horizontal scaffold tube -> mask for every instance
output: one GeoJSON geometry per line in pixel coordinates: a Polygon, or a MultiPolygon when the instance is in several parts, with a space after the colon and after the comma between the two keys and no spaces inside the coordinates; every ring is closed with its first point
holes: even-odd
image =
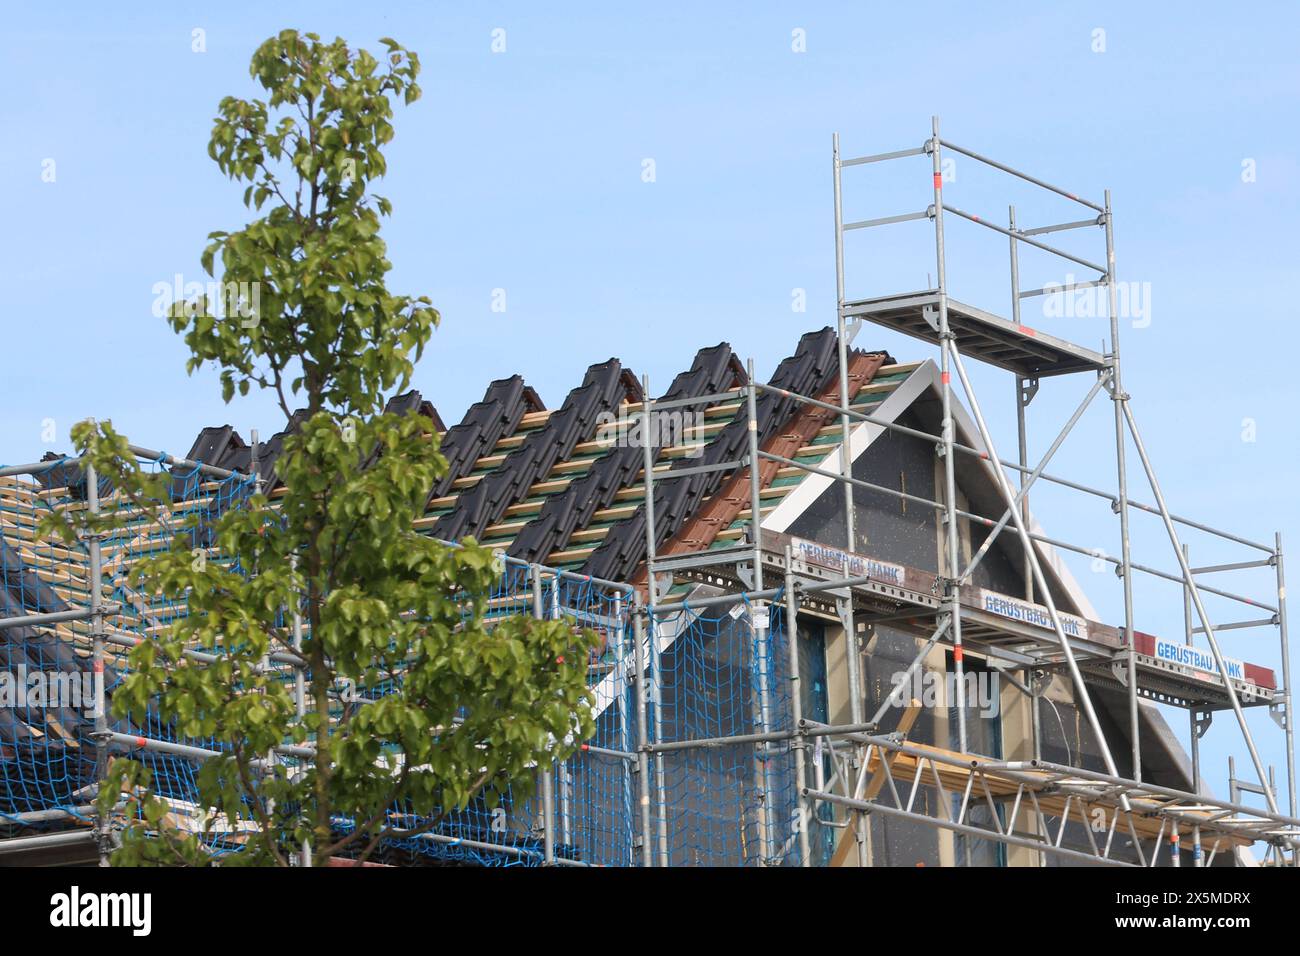
{"type": "Polygon", "coordinates": [[[37,475],[58,468],[68,466],[77,466],[80,462],[80,458],[72,457],[63,459],[54,459],[46,461],[10,466],[0,467],[0,477],[12,477],[24,475],[37,475]]]}
{"type": "Polygon", "coordinates": [[[98,835],[92,828],[22,837],[18,837],[0,840],[0,855],[47,848],[53,846],[74,845],[84,843],[94,844],[98,835]]]}
{"type": "Polygon", "coordinates": [[[204,474],[219,478],[226,478],[235,477],[246,478],[251,477],[242,473],[217,467],[200,462],[174,456],[167,453],[132,444],[127,446],[131,452],[141,458],[164,463],[174,467],[196,469],[204,474]]]}
{"type": "Polygon", "coordinates": [[[991,167],[1067,198],[1103,214],[1106,210],[1103,206],[1069,191],[976,152],[942,139],[938,141],[943,148],[952,150],[991,167]]]}
{"type": "MultiPolygon", "coordinates": [[[[233,754],[225,752],[155,739],[138,735],[125,734],[118,732],[108,732],[108,738],[111,743],[127,749],[142,749],[172,754],[197,760],[205,760],[233,754]]],[[[315,750],[310,747],[291,745],[281,745],[274,748],[275,753],[285,756],[310,760],[315,757],[315,750]]],[[[264,764],[265,760],[256,760],[253,764],[264,764]]]]}
{"type": "Polygon", "coordinates": [[[92,613],[89,607],[64,611],[25,615],[21,616],[0,618],[0,630],[23,626],[37,627],[52,624],[88,619],[92,613]]]}

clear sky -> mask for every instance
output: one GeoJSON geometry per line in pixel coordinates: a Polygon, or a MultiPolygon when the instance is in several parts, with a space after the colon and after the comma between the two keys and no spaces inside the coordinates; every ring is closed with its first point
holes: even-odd
{"type": "MultiPolygon", "coordinates": [[[[519,4],[314,3],[8,4],[0,23],[4,132],[0,142],[0,273],[7,298],[0,352],[0,462],[30,461],[68,447],[68,427],[86,415],[108,418],[139,443],[184,454],[201,425],[228,423],[269,434],[282,424],[268,396],[222,405],[214,373],[184,374],[185,347],[152,312],[155,283],[197,279],[205,233],[245,223],[240,187],[225,181],[205,153],[213,114],[222,95],[257,95],[246,65],[258,42],[288,25],[371,48],[389,34],[422,56],[424,99],[398,111],[387,179],[377,189],[396,206],[387,230],[394,290],[431,296],[444,318],[414,382],[452,423],[493,379],[519,371],[556,407],[590,364],[615,356],[662,387],[704,346],[726,340],[767,374],[803,332],[835,321],[830,136],[839,130],[848,156],[920,145],[936,112],[946,137],[1091,197],[1113,190],[1119,279],[1137,287],[1146,311],[1122,327],[1125,384],[1172,509],[1268,543],[1277,529],[1299,550],[1295,349],[1300,117],[1300,9],[1294,3],[1142,5],[1129,3],[727,4],[567,4],[564,16],[519,4]],[[491,310],[500,288],[507,311],[491,310]]],[[[849,293],[872,294],[923,288],[934,267],[931,234],[918,222],[848,241],[849,293]]],[[[950,224],[949,279],[953,295],[1007,313],[1006,240],[967,223],[950,224]]],[[[1079,218],[1077,206],[1042,201],[958,157],[945,198],[999,223],[1016,201],[1022,225],[1079,218]]],[[[845,172],[847,219],[917,211],[926,205],[927,161],[845,172]]],[[[1043,492],[1034,509],[1051,535],[1115,553],[1118,528],[1104,501],[1043,492]]],[[[1112,405],[1101,400],[1056,459],[1053,470],[1094,485],[1114,486],[1112,405]]],[[[1048,381],[1030,410],[1031,454],[1043,452],[1090,382],[1048,381]]],[[[971,370],[1004,457],[1014,454],[1013,384],[1005,372],[971,370]]],[[[1138,628],[1178,638],[1183,633],[1180,589],[1139,579],[1138,628]]],[[[1229,748],[1248,769],[1230,714],[1219,714],[1205,744],[1207,777],[1223,795],[1229,748]]],[[[1027,304],[1024,320],[1096,348],[1105,334],[1105,319],[1043,317],[1041,300],[1027,304]]],[[[1225,633],[1227,655],[1278,666],[1275,628],[1225,633]]],[[[1070,561],[1104,618],[1117,622],[1123,608],[1114,574],[1070,561]]],[[[1175,563],[1159,523],[1135,517],[1136,559],[1168,571],[1175,563]]],[[[926,345],[868,326],[856,342],[909,360],[933,354],[926,345]]],[[[1285,767],[1280,731],[1258,710],[1251,717],[1265,760],[1285,767]]],[[[1194,565],[1252,557],[1190,536],[1194,565]]],[[[1025,255],[1025,286],[1065,278],[1058,263],[1025,255]]],[[[1094,262],[1104,259],[1098,230],[1059,239],[1094,262]]],[[[1247,572],[1222,586],[1264,597],[1272,572],[1247,572]]],[[[1259,612],[1211,601],[1216,622],[1257,618],[1259,612]]],[[[1152,500],[1130,450],[1133,495],[1152,500]]],[[[1168,719],[1185,738],[1186,713],[1173,711],[1168,719]]]]}

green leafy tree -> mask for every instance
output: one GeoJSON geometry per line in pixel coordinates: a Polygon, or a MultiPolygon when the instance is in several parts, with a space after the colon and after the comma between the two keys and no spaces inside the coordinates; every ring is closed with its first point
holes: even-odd
{"type": "MultiPolygon", "coordinates": [[[[391,294],[384,281],[390,267],[379,231],[392,206],[368,189],[387,169],[382,149],[393,138],[393,102],[418,100],[419,58],[388,38],[384,57],[287,29],[258,47],[249,70],[267,99],[225,98],[215,121],[208,152],[224,174],[245,185],[244,203],[259,216],[237,232],[212,232],[202,265],[236,295],[175,303],[168,320],[192,351],[188,369],[217,365],[226,401],[255,387],[273,390],[287,419],[296,404],[306,412],[276,465],[283,487],[272,500],[260,492],[216,522],[214,552],[193,552],[182,534],[166,552],[133,566],[136,586],[188,607],[163,635],[136,645],[113,699],[114,714],[141,721],[149,709],[185,736],[218,740],[224,754],[204,762],[197,781],[209,835],[241,826],[249,833],[244,851],[218,858],[228,864],[285,865],[307,844],[317,865],[341,853],[366,857],[386,838],[416,835],[479,795],[491,806],[506,784],[527,790],[540,764],[569,754],[593,730],[585,672],[590,633],[520,615],[485,625],[486,597],[501,571],[492,553],[471,540],[450,548],[414,531],[429,489],[447,468],[425,419],[382,413],[386,397],[404,388],[440,317],[428,299],[391,294]],[[295,663],[306,676],[305,713],[299,715],[292,674],[295,663]],[[217,655],[216,663],[193,658],[195,647],[217,655]],[[300,643],[290,623],[296,607],[302,623],[300,643]]],[[[100,811],[125,821],[116,864],[214,862],[204,840],[175,826],[142,763],[117,755],[100,796],[100,811]]],[[[166,522],[164,479],[144,473],[111,423],[84,422],[73,431],[76,447],[116,489],[98,518],[78,511],[56,529],[68,536],[102,533],[141,513],[166,522]]]]}

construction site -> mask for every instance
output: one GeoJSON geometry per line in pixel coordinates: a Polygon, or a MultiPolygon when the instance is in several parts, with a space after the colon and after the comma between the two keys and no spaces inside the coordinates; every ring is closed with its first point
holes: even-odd
{"type": "MultiPolygon", "coordinates": [[[[447,543],[472,538],[497,552],[501,570],[490,613],[564,619],[601,636],[587,668],[597,731],[571,758],[538,767],[535,792],[491,810],[478,798],[428,832],[383,846],[374,859],[400,865],[681,867],[1064,866],[1179,867],[1300,866],[1282,535],[1249,536],[1170,510],[1139,428],[1142,386],[1121,376],[1120,315],[1110,194],[1071,191],[941,137],[937,118],[913,146],[863,156],[831,155],[837,308],[833,326],[792,329],[790,353],[765,377],[727,342],[706,342],[667,387],[636,373],[636,358],[600,360],[554,409],[518,375],[498,380],[451,426],[418,391],[393,398],[388,409],[424,415],[450,467],[430,493],[419,531],[447,543]],[[910,288],[875,273],[876,296],[849,297],[845,237],[911,222],[931,230],[930,287],[910,288]],[[994,196],[972,211],[948,202],[943,163],[952,156],[1078,209],[1073,218],[1024,224],[994,196]],[[949,286],[945,230],[977,232],[1006,252],[1005,304],[978,308],[949,286]],[[1022,321],[1023,303],[1094,289],[1109,307],[1087,330],[1106,343],[1086,347],[1022,321]],[[1113,486],[1095,488],[1054,468],[1053,460],[1088,412],[1106,417],[1113,486]],[[900,166],[932,196],[924,207],[846,222],[843,195],[871,194],[873,172],[900,166]],[[1029,510],[1035,489],[1066,490],[1115,543],[1113,557],[1052,536],[1052,513],[1029,510]],[[1078,391],[1074,414],[1048,428],[1042,456],[1030,459],[1027,410],[1046,379],[1078,391]],[[1228,792],[1214,792],[1199,744],[1212,723],[1238,734],[1228,792]],[[1105,562],[1102,580],[1122,594],[1122,614],[1105,619],[1068,567],[1066,555],[1105,562]],[[1019,256],[1028,249],[1084,276],[1064,284],[1022,289],[1019,256]],[[1014,394],[1018,448],[997,448],[987,414],[1014,394]],[[1184,621],[1178,633],[1146,632],[1160,608],[1144,606],[1148,578],[1184,621]],[[902,357],[856,345],[881,328],[904,334],[916,351],[902,357]],[[1238,556],[1209,565],[1194,563],[1190,539],[1212,538],[1238,556]],[[1131,546],[1130,521],[1157,527],[1166,545],[1149,555],[1131,546]],[[976,395],[970,371],[978,364],[1006,380],[996,397],[976,395]],[[1286,763],[1269,767],[1256,734],[1267,725],[1286,763]],[[1053,243],[1062,232],[1088,237],[1097,251],[1081,255],[1053,243]]],[[[183,535],[218,562],[210,525],[259,490],[277,498],[277,459],[297,419],[266,442],[226,426],[203,428],[184,454],[131,445],[139,462],[169,476],[171,523],[146,519],[72,546],[38,534],[43,515],[103,509],[116,491],[78,459],[59,454],[0,469],[0,669],[85,693],[79,707],[47,694],[0,709],[0,864],[95,864],[111,849],[117,822],[93,807],[107,754],[129,754],[149,767],[175,827],[201,834],[215,856],[239,852],[251,821],[214,828],[196,799],[196,774],[218,745],[181,736],[162,719],[138,723],[113,717],[110,704],[132,647],[165,631],[186,606],[130,587],[130,567],[183,535]]],[[[274,759],[299,767],[312,753],[287,742],[274,759]]],[[[292,657],[276,663],[306,708],[292,657]]],[[[301,637],[303,622],[287,611],[283,625],[301,637]]]]}

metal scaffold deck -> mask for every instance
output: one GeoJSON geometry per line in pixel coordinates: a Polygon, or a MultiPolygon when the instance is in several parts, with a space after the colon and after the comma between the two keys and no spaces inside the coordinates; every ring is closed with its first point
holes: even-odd
{"type": "MultiPolygon", "coordinates": [[[[1019,325],[975,307],[948,298],[947,303],[949,328],[965,354],[1029,379],[1086,371],[1100,372],[1110,366],[1108,358],[1096,352],[1027,326],[1019,325]]],[[[846,318],[864,319],[935,345],[939,344],[938,309],[941,296],[937,289],[900,295],[846,302],[843,311],[846,318]]]]}

